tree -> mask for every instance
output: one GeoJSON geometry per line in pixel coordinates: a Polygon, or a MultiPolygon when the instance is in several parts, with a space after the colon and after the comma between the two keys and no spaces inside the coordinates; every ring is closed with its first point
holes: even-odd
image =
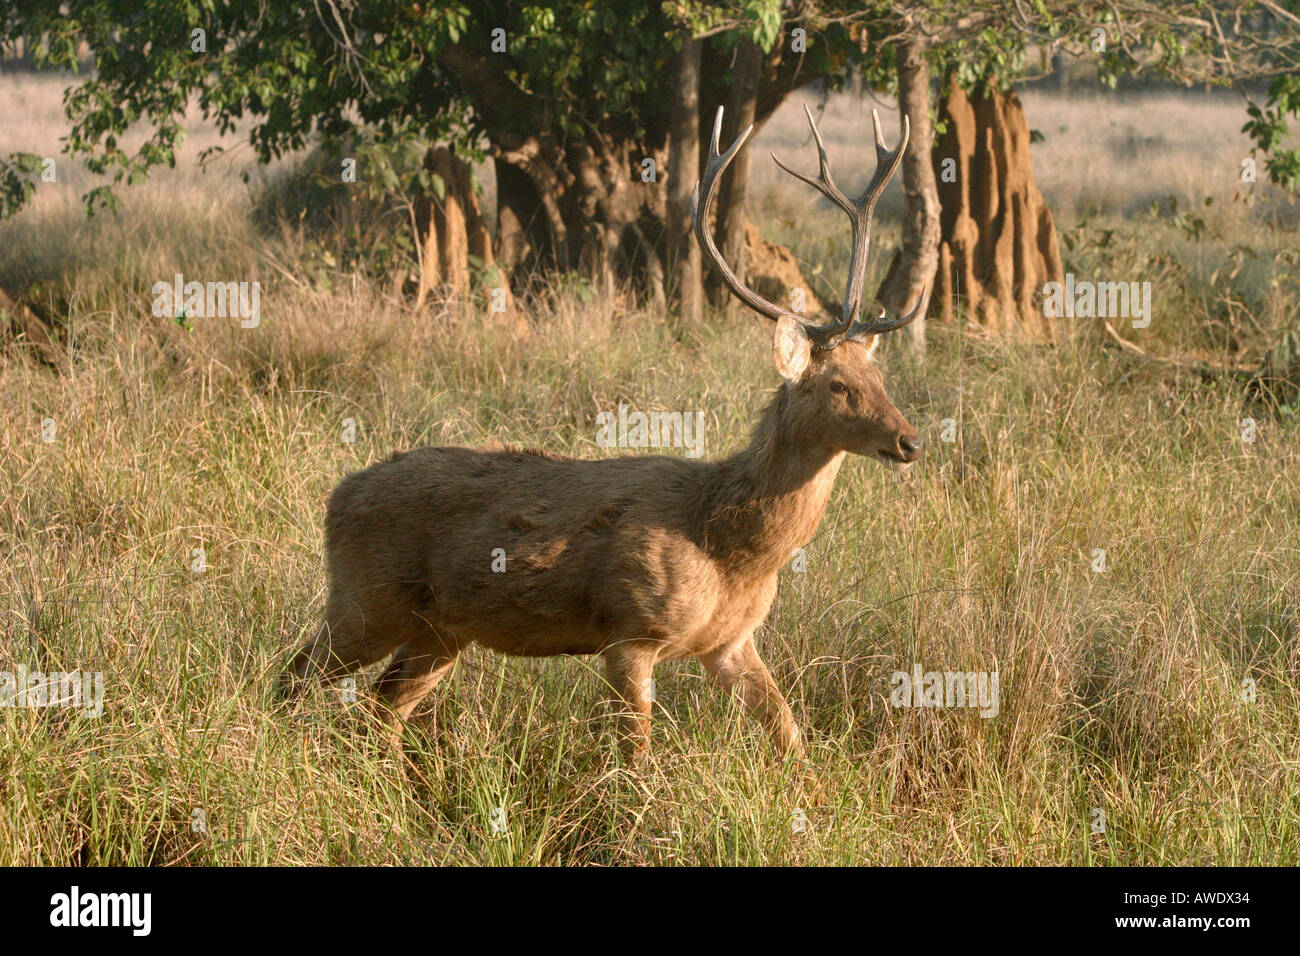
{"type": "Polygon", "coordinates": [[[700,151],[700,120],[699,105],[701,41],[683,31],[673,70],[673,97],[670,110],[670,150],[668,163],[669,187],[667,230],[669,274],[676,276],[680,303],[679,316],[686,325],[698,323],[703,315],[703,282],[701,252],[691,233],[690,197],[692,186],[698,175],[700,151]]]}
{"type": "MultiPolygon", "coordinates": [[[[337,143],[358,141],[361,131],[375,144],[428,143],[416,218],[423,269],[421,295],[436,283],[464,289],[467,263],[485,264],[482,223],[465,173],[468,164],[491,156],[497,177],[497,231],[490,257],[522,287],[537,270],[579,270],[601,282],[630,278],[663,302],[670,242],[668,189],[663,188],[674,97],[664,95],[664,75],[676,64],[683,34],[697,39],[703,70],[697,98],[697,127],[749,75],[754,122],[761,125],[794,86],[821,76],[835,85],[851,72],[854,52],[847,27],[866,10],[828,17],[817,3],[784,6],[777,0],[722,5],[635,0],[618,5],[562,0],[544,5],[445,1],[420,5],[390,0],[353,4],[238,0],[213,7],[160,0],[36,0],[0,18],[0,43],[29,37],[38,65],[75,69],[77,43],[86,42],[96,58],[97,74],[69,90],[66,105],[71,127],[66,149],[115,181],[85,196],[91,210],[117,203],[114,184],[140,181],[154,165],[174,163],[185,107],[192,99],[224,132],[239,127],[263,163],[303,147],[317,137],[337,143]],[[141,148],[130,153],[118,144],[128,127],[139,121],[151,131],[141,148]],[[797,22],[814,39],[796,55],[788,39],[797,22]]],[[[14,212],[29,194],[32,157],[15,156],[0,169],[4,213],[14,212]]],[[[730,242],[745,234],[739,188],[727,209],[724,231],[730,242]]],[[[358,162],[357,179],[377,173],[358,162]]]]}
{"type": "Polygon", "coordinates": [[[924,347],[927,312],[939,267],[939,245],[941,233],[940,202],[931,155],[931,145],[933,141],[931,79],[927,58],[928,41],[919,37],[908,37],[902,41],[898,56],[897,77],[900,110],[909,117],[910,135],[902,164],[906,209],[901,242],[878,293],[881,304],[892,314],[905,314],[919,301],[920,316],[910,326],[915,345],[924,347]]]}
{"type": "MultiPolygon", "coordinates": [[[[980,240],[960,243],[942,229],[966,220],[948,207],[934,229],[943,170],[928,171],[924,158],[934,147],[928,117],[932,75],[946,94],[937,112],[952,118],[958,106],[990,119],[975,140],[953,142],[953,149],[1015,156],[1028,130],[1010,92],[1030,44],[1096,61],[1102,80],[1145,68],[1219,83],[1250,76],[1272,79],[1269,102],[1255,107],[1247,128],[1266,155],[1270,177],[1294,184],[1300,161],[1281,147],[1299,103],[1296,0],[1261,0],[1236,6],[1224,0],[1173,0],[1169,2],[1071,0],[1005,5],[999,0],[733,1],[632,0],[618,7],[575,0],[539,4],[378,1],[356,4],[237,0],[211,8],[162,0],[31,0],[0,10],[0,44],[25,39],[37,65],[76,69],[80,44],[95,53],[97,74],[68,90],[66,151],[115,181],[86,195],[91,210],[117,202],[113,185],[139,181],[155,165],[173,163],[190,99],[225,132],[239,124],[259,159],[268,161],[316,140],[340,147],[367,142],[373,158],[418,144],[425,161],[414,178],[414,250],[423,262],[418,297],[437,285],[464,291],[471,271],[504,270],[517,290],[550,270],[580,270],[598,282],[632,281],[659,304],[682,268],[683,180],[695,179],[687,143],[673,153],[672,133],[691,139],[684,89],[665,96],[665,83],[691,83],[681,50],[699,44],[695,138],[719,104],[730,104],[731,123],[750,113],[760,127],[794,87],[816,80],[835,90],[855,71],[872,87],[895,85],[914,123],[902,180],[909,203],[902,244],[879,295],[890,309],[908,308],[918,294],[936,292],[930,313],[950,314],[955,293],[991,305],[970,310],[978,322],[1033,329],[1024,292],[1053,261],[1051,228],[1029,176],[993,179],[997,198],[957,191],[946,202],[964,204],[980,240]],[[979,251],[1005,243],[1003,218],[972,215],[977,200],[990,211],[1028,203],[1014,242],[1042,260],[1019,270],[1010,290],[993,288],[994,260],[979,251]],[[496,228],[493,243],[467,170],[490,155],[497,178],[496,228]],[[137,151],[125,151],[118,142],[135,122],[150,132],[137,151]],[[949,249],[945,266],[939,266],[939,242],[949,249]]],[[[740,268],[762,268],[750,284],[802,282],[788,253],[764,243],[743,215],[744,175],[725,183],[718,230],[740,268]]],[[[11,214],[29,197],[39,157],[20,154],[0,162],[0,214],[11,214]]],[[[380,160],[356,162],[358,179],[373,183],[393,175],[380,160]]]]}
{"type": "MultiPolygon", "coordinates": [[[[743,283],[747,275],[745,249],[745,204],[749,167],[749,153],[743,150],[732,163],[723,180],[718,200],[717,231],[720,235],[719,245],[722,255],[743,283]]],[[[722,137],[724,142],[734,142],[745,128],[755,124],[763,55],[757,44],[750,37],[742,37],[736,47],[722,137]]],[[[733,301],[729,291],[716,273],[711,273],[709,284],[715,305],[726,306],[733,301]]]]}
{"type": "Polygon", "coordinates": [[[1024,73],[1027,48],[1034,42],[1058,56],[1091,57],[1102,83],[1113,87],[1120,75],[1153,71],[1178,81],[1224,84],[1246,79],[1271,78],[1267,105],[1250,104],[1247,130],[1265,155],[1270,178],[1292,188],[1300,181],[1300,152],[1283,149],[1288,117],[1300,115],[1300,2],[1290,0],[1238,3],[1227,0],[1106,0],[1057,0],[1037,4],[968,0],[933,3],[896,0],[885,15],[869,21],[873,49],[897,52],[899,102],[908,97],[913,126],[909,157],[933,152],[933,172],[914,160],[904,164],[903,181],[909,204],[902,245],[878,294],[887,307],[898,310],[924,287],[936,290],[928,314],[951,318],[960,298],[970,320],[996,331],[1016,330],[1041,339],[1056,334],[1034,299],[1045,281],[1059,279],[1060,257],[1053,219],[1035,185],[1028,151],[1029,129],[1012,85],[1024,73]],[[916,121],[930,82],[921,73],[927,65],[939,78],[943,94],[937,111],[944,134],[931,143],[932,130],[916,121]],[[933,225],[936,205],[943,207],[937,236],[933,225]]]}

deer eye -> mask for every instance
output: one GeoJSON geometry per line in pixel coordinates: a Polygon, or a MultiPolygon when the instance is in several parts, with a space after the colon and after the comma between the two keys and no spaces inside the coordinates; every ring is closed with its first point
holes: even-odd
{"type": "Polygon", "coordinates": [[[843,393],[847,391],[847,387],[844,382],[837,380],[832,380],[830,384],[830,390],[834,393],[843,393]]]}

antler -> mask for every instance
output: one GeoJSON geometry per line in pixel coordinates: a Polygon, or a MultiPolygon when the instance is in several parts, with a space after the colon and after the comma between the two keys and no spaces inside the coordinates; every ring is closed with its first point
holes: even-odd
{"type": "Polygon", "coordinates": [[[774,321],[788,315],[801,323],[816,346],[824,351],[833,348],[842,340],[861,338],[899,328],[917,318],[922,297],[907,315],[894,319],[887,319],[883,311],[879,317],[862,322],[855,322],[861,299],[874,207],[885,187],[896,171],[909,138],[910,124],[904,115],[902,140],[892,153],[885,146],[878,114],[873,110],[877,167],[870,183],[856,202],[850,201],[831,179],[827,154],[811,112],[804,106],[819,152],[819,174],[815,180],[788,168],[773,154],[772,158],[781,169],[816,188],[849,216],[852,229],[852,248],[846,290],[840,318],[819,326],[772,303],[743,285],[722,258],[707,227],[708,213],[718,179],[752,132],[752,125],[743,131],[724,155],[719,152],[723,108],[719,107],[715,119],[705,174],[692,192],[691,207],[694,231],[707,257],[733,293],[752,309],[774,321]]]}

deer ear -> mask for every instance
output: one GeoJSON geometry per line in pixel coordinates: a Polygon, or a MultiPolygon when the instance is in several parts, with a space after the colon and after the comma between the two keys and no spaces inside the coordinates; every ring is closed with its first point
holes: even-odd
{"type": "Polygon", "coordinates": [[[863,340],[867,348],[867,354],[868,360],[872,358],[879,344],[880,338],[880,334],[874,334],[867,337],[863,340]]]}
{"type": "Polygon", "coordinates": [[[810,363],[811,349],[811,342],[802,324],[789,314],[783,316],[777,321],[774,338],[774,358],[777,369],[786,380],[793,383],[800,379],[810,363]]]}

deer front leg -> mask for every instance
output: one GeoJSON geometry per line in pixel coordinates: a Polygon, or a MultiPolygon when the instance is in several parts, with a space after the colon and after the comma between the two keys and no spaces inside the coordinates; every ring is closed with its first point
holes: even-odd
{"type": "Polygon", "coordinates": [[[619,742],[624,756],[632,762],[642,758],[648,753],[652,698],[650,681],[656,652],[654,648],[632,643],[615,643],[604,651],[607,678],[617,698],[619,742]]]}
{"type": "Polygon", "coordinates": [[[431,629],[420,632],[401,647],[375,687],[379,695],[378,716],[387,727],[394,741],[400,739],[405,723],[415,709],[430,693],[451,669],[460,650],[460,644],[455,640],[431,629]]]}
{"type": "Polygon", "coordinates": [[[802,756],[800,733],[787,703],[754,646],[751,634],[699,657],[707,670],[726,688],[738,687],[747,712],[759,719],[782,754],[802,756]]]}

